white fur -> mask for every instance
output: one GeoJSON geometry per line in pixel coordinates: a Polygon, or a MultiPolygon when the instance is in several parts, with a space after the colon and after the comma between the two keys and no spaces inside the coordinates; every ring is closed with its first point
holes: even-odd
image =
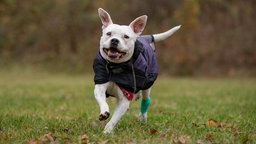
{"type": "Polygon", "coordinates": [[[126,26],[122,26],[114,24],[110,25],[104,29],[103,30],[102,36],[100,40],[100,52],[103,57],[107,60],[111,62],[118,63],[124,62],[130,59],[132,56],[134,50],[133,48],[136,40],[136,36],[130,27],[126,26]],[[110,46],[110,41],[115,38],[119,40],[120,44],[119,42],[118,48],[119,50],[127,53],[126,56],[121,59],[112,59],[107,56],[103,50],[103,48],[109,48],[110,46]],[[124,34],[130,36],[130,39],[124,39],[124,34]],[[105,34],[109,32],[113,33],[112,34],[111,36],[108,36],[105,34]]]}
{"type": "Polygon", "coordinates": [[[153,36],[155,40],[155,42],[156,42],[164,40],[169,37],[173,34],[178,30],[180,29],[181,25],[177,26],[175,26],[175,27],[165,32],[157,34],[154,34],[153,36]]]}
{"type": "MultiPolygon", "coordinates": [[[[145,15],[137,18],[131,22],[129,26],[113,24],[112,20],[109,14],[103,9],[99,8],[98,10],[99,16],[102,22],[102,36],[100,40],[100,53],[104,59],[111,62],[118,63],[124,62],[128,60],[132,57],[134,50],[134,45],[137,37],[141,34],[145,27],[147,19],[145,15]],[[126,53],[123,57],[119,58],[111,58],[104,52],[103,48],[110,48],[110,44],[112,39],[117,39],[119,42],[117,48],[120,51],[126,53]],[[110,31],[111,35],[108,35],[110,31]]],[[[95,97],[100,107],[100,116],[107,118],[106,113],[109,113],[109,107],[106,101],[106,92],[111,95],[116,97],[117,101],[117,105],[115,109],[112,117],[105,127],[103,133],[111,133],[113,129],[120,119],[125,113],[129,107],[130,101],[125,97],[123,93],[117,85],[113,82],[108,82],[103,84],[96,84],[94,91],[95,97]]],[[[155,42],[165,39],[171,35],[181,27],[178,26],[166,32],[159,34],[154,34],[155,42]]],[[[150,93],[151,88],[142,91],[142,98],[147,100],[150,93]]],[[[143,114],[140,114],[139,119],[141,121],[147,121],[147,113],[143,114]]],[[[137,100],[139,98],[140,94],[138,94],[135,99],[137,100]]]]}

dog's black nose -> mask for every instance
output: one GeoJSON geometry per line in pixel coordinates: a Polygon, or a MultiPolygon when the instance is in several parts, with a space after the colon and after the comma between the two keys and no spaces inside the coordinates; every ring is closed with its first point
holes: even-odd
{"type": "Polygon", "coordinates": [[[115,38],[114,37],[111,41],[111,47],[115,47],[116,48],[118,46],[119,42],[119,40],[115,38]]]}

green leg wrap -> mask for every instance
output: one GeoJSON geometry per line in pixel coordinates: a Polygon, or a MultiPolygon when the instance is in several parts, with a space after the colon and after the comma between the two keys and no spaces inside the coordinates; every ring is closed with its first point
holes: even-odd
{"type": "Polygon", "coordinates": [[[145,100],[143,99],[142,98],[141,103],[140,112],[143,114],[145,114],[147,111],[151,101],[150,97],[147,97],[149,98],[145,100]]]}

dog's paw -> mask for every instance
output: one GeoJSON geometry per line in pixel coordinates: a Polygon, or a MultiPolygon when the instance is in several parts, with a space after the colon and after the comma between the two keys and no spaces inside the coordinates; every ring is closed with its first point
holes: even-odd
{"type": "Polygon", "coordinates": [[[147,122],[147,113],[142,114],[141,112],[138,118],[139,121],[142,122],[147,122]]]}
{"type": "Polygon", "coordinates": [[[105,134],[109,134],[113,132],[114,126],[114,125],[111,121],[109,122],[108,122],[104,129],[103,133],[105,134]]]}
{"type": "Polygon", "coordinates": [[[112,132],[113,131],[109,129],[105,129],[103,132],[103,134],[111,134],[112,132]]]}
{"type": "Polygon", "coordinates": [[[106,111],[104,114],[100,114],[99,116],[99,120],[102,121],[108,119],[108,118],[110,115],[110,113],[106,111]]]}

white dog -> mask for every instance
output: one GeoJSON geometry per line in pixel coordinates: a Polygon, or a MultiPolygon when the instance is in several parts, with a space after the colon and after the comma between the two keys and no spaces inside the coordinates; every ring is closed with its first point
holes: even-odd
{"type": "Polygon", "coordinates": [[[110,114],[108,105],[105,99],[109,96],[113,96],[117,98],[117,104],[112,117],[105,127],[103,133],[110,133],[114,127],[127,110],[130,102],[136,93],[136,99],[139,99],[139,91],[141,91],[142,96],[139,120],[142,121],[147,121],[147,110],[150,103],[150,91],[153,84],[157,77],[158,71],[156,57],[154,51],[154,43],[165,39],[170,36],[181,27],[177,26],[163,33],[151,35],[140,36],[146,24],[147,18],[146,14],[137,18],[128,25],[130,26],[113,24],[111,17],[106,11],[99,7],[98,11],[102,24],[102,36],[100,40],[100,46],[93,65],[95,75],[94,80],[95,84],[94,95],[100,107],[100,111],[99,120],[106,120],[110,114]]]}

